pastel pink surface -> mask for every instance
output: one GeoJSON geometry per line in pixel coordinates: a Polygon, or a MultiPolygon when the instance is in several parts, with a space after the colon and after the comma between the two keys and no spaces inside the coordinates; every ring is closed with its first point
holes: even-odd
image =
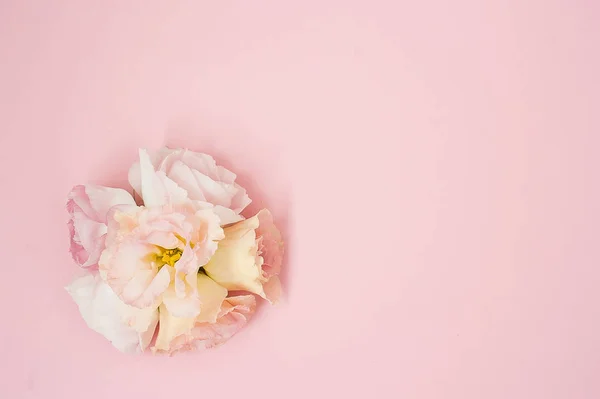
{"type": "Polygon", "coordinates": [[[475,1],[195,1],[5,1],[0,2],[0,156],[2,256],[0,354],[2,398],[85,398],[232,397],[254,399],[323,397],[453,399],[600,398],[600,253],[599,238],[600,58],[600,7],[596,1],[475,1]],[[287,241],[282,304],[262,307],[247,328],[219,349],[169,358],[124,356],[85,325],[64,287],[78,271],[68,253],[66,196],[72,186],[89,182],[124,186],[138,147],[156,148],[164,144],[208,152],[236,173],[255,201],[247,213],[269,206],[287,241]]]}

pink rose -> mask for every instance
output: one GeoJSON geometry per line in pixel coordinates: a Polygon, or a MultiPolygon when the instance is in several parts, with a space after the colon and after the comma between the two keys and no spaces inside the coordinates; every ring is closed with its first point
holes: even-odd
{"type": "Polygon", "coordinates": [[[115,207],[108,219],[108,234],[106,240],[106,248],[99,261],[100,273],[107,283],[125,303],[141,308],[158,305],[163,302],[172,314],[178,317],[196,317],[201,310],[196,278],[200,267],[207,263],[217,249],[217,241],[223,238],[222,226],[238,217],[228,208],[216,208],[210,203],[190,200],[186,192],[161,171],[155,171],[148,155],[144,150],[140,150],[140,158],[137,169],[139,184],[138,189],[144,201],[144,206],[115,207]]]}
{"type": "Polygon", "coordinates": [[[208,276],[229,290],[244,290],[257,294],[273,303],[278,301],[281,290],[279,278],[284,250],[280,233],[273,223],[272,216],[268,210],[261,210],[257,215],[229,226],[224,229],[225,238],[220,241],[218,249],[204,268],[208,276]]]}
{"type": "Polygon", "coordinates": [[[214,347],[223,343],[244,327],[255,310],[256,301],[253,295],[230,296],[232,291],[248,291],[273,302],[277,302],[281,291],[279,277],[283,253],[283,243],[269,211],[265,210],[246,220],[239,213],[251,202],[244,189],[235,183],[235,175],[214,162],[210,156],[185,150],[164,149],[152,157],[144,150],[139,151],[139,160],[130,170],[129,179],[144,205],[136,205],[130,194],[123,190],[92,186],[76,186],[69,196],[68,208],[70,215],[71,251],[75,260],[82,266],[98,265],[98,269],[73,282],[68,288],[89,327],[102,334],[122,351],[142,351],[149,347],[155,352],[171,354],[183,350],[214,347]],[[154,344],[150,343],[158,323],[158,333],[154,344]]]}
{"type": "Polygon", "coordinates": [[[96,265],[104,248],[104,241],[107,230],[106,217],[109,209],[116,205],[135,205],[133,198],[126,190],[90,185],[80,185],[73,188],[68,197],[67,207],[70,217],[68,224],[70,235],[70,253],[77,264],[83,267],[87,267],[96,265]]]}
{"type": "Polygon", "coordinates": [[[122,301],[130,305],[141,308],[158,305],[163,301],[172,313],[180,317],[195,317],[200,311],[200,302],[197,289],[197,276],[200,267],[207,263],[217,249],[217,241],[223,238],[223,231],[220,225],[220,218],[210,209],[198,209],[191,203],[185,206],[166,205],[158,207],[116,207],[109,216],[106,248],[99,261],[99,268],[101,275],[122,301]]]}

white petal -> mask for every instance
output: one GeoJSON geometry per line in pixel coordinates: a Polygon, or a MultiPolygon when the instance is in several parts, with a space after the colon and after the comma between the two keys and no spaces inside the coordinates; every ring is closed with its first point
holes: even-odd
{"type": "Polygon", "coordinates": [[[141,191],[141,195],[146,206],[159,206],[164,205],[163,200],[165,199],[157,190],[156,174],[148,154],[144,149],[140,149],[139,152],[141,191]]]}
{"type": "Polygon", "coordinates": [[[244,219],[244,218],[233,210],[219,205],[214,207],[213,212],[218,215],[220,219],[220,223],[222,226],[230,224],[235,223],[244,219]]]}
{"type": "Polygon", "coordinates": [[[180,204],[186,202],[188,197],[187,191],[180,187],[161,171],[156,172],[149,156],[146,150],[139,149],[139,165],[132,166],[129,177],[130,183],[142,197],[145,206],[150,207],[161,206],[169,204],[180,204]],[[139,179],[135,174],[139,172],[139,179]]]}
{"type": "Polygon", "coordinates": [[[124,352],[142,352],[150,342],[158,320],[158,311],[154,308],[137,309],[124,304],[96,272],[85,275],[75,280],[66,288],[78,306],[82,316],[89,327],[104,336],[118,349],[124,352]]]}

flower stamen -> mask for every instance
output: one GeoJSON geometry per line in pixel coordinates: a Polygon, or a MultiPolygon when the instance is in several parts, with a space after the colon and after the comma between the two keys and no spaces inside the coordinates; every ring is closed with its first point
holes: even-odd
{"type": "Polygon", "coordinates": [[[160,260],[166,264],[172,266],[181,258],[182,254],[182,250],[178,248],[175,248],[171,249],[165,249],[159,257],[160,260]]]}

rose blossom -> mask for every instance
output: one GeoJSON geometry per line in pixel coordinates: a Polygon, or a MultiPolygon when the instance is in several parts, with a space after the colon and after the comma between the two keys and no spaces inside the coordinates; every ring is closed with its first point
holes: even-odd
{"type": "Polygon", "coordinates": [[[224,237],[220,219],[211,206],[189,200],[186,191],[180,188],[161,172],[155,172],[145,151],[140,151],[140,187],[146,206],[115,207],[108,219],[108,232],[106,240],[106,248],[99,261],[100,273],[117,295],[126,303],[140,308],[159,305],[163,300],[170,312],[179,317],[194,317],[201,311],[196,278],[200,267],[207,263],[217,249],[217,241],[224,237]]]}
{"type": "Polygon", "coordinates": [[[73,257],[83,266],[98,264],[98,269],[75,281],[67,288],[78,305],[86,323],[123,351],[142,351],[151,346],[152,352],[172,354],[183,350],[214,347],[223,343],[244,327],[255,310],[256,301],[253,295],[231,296],[230,291],[249,291],[275,303],[280,295],[279,275],[282,261],[283,243],[269,211],[265,210],[246,220],[239,214],[250,202],[245,190],[235,183],[235,174],[216,164],[210,156],[185,150],[164,149],[152,156],[140,149],[138,162],[130,168],[129,181],[144,203],[138,207],[127,191],[93,186],[76,186],[69,198],[70,225],[73,257]],[[155,344],[149,344],[158,325],[155,344]]]}
{"type": "Polygon", "coordinates": [[[201,310],[196,284],[196,278],[199,268],[206,263],[217,249],[217,243],[224,235],[217,216],[210,209],[204,210],[191,207],[174,207],[166,205],[162,207],[147,208],[134,206],[117,208],[113,210],[109,219],[109,229],[106,240],[106,249],[99,260],[99,270],[106,282],[125,303],[141,308],[155,306],[164,301],[170,311],[181,317],[193,317],[201,310]]]}

